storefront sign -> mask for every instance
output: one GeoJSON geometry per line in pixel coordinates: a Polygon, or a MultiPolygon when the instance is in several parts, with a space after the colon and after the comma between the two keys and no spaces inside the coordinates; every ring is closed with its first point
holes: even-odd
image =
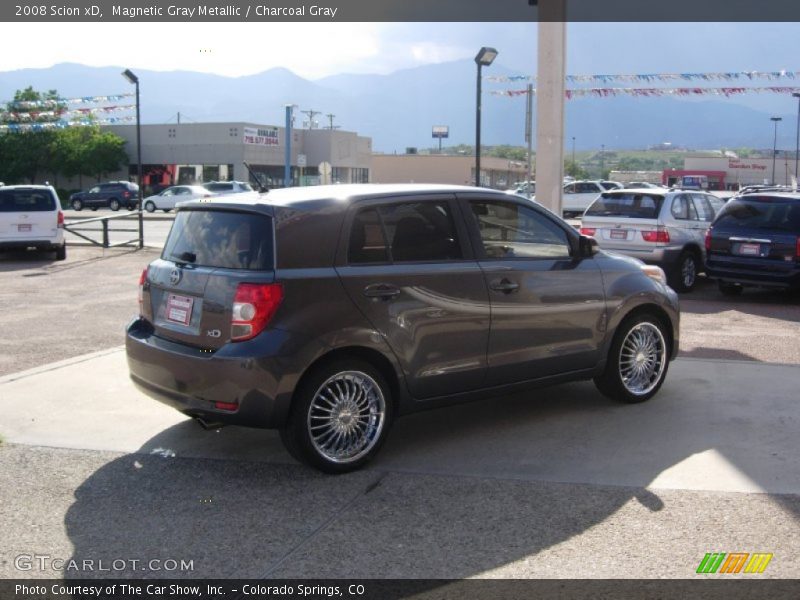
{"type": "Polygon", "coordinates": [[[259,128],[243,127],[243,142],[246,144],[268,146],[279,146],[278,135],[278,128],[259,128]]]}

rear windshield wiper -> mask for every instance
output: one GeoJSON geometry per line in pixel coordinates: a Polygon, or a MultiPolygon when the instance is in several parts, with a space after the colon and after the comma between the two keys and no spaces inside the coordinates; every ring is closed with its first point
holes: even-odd
{"type": "Polygon", "coordinates": [[[196,261],[197,257],[195,253],[186,251],[178,255],[173,255],[170,257],[178,262],[183,263],[193,263],[196,261]]]}

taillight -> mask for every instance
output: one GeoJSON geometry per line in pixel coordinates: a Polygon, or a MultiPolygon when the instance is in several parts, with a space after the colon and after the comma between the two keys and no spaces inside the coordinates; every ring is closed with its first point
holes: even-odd
{"type": "Polygon", "coordinates": [[[144,287],[147,280],[148,268],[145,268],[142,272],[140,276],[138,287],[138,296],[139,312],[140,316],[143,316],[144,298],[144,287]]]}
{"type": "Polygon", "coordinates": [[[274,315],[283,298],[282,284],[262,284],[242,283],[238,285],[234,299],[231,326],[231,341],[242,341],[250,339],[261,333],[274,315]]]}
{"type": "Polygon", "coordinates": [[[64,228],[65,219],[64,218],[64,213],[59,210],[57,218],[57,228],[64,228]]]}
{"type": "Polygon", "coordinates": [[[643,240],[647,242],[660,243],[668,243],[670,240],[669,232],[665,229],[661,227],[655,230],[642,231],[641,233],[643,240]]]}
{"type": "Polygon", "coordinates": [[[707,252],[711,250],[712,236],[712,231],[709,227],[706,231],[704,241],[704,245],[707,252]]]}
{"type": "Polygon", "coordinates": [[[126,191],[123,191],[123,197],[127,199],[128,198],[131,196],[130,192],[126,191]]]}
{"type": "Polygon", "coordinates": [[[232,411],[236,411],[238,408],[238,402],[226,402],[218,401],[214,403],[214,408],[219,410],[232,411]]]}
{"type": "Polygon", "coordinates": [[[797,260],[800,260],[800,237],[798,237],[796,241],[796,255],[795,255],[797,260]]]}
{"type": "Polygon", "coordinates": [[[596,232],[596,228],[582,227],[580,229],[580,233],[583,235],[590,236],[594,236],[596,232]]]}

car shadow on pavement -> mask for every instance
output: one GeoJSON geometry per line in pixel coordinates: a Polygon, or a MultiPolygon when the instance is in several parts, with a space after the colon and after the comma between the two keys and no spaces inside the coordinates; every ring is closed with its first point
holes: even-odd
{"type": "MultiPolygon", "coordinates": [[[[596,529],[622,512],[639,515],[638,538],[665,526],[656,517],[680,508],[669,488],[714,489],[703,484],[728,469],[735,483],[772,493],[795,529],[800,515],[797,495],[782,495],[800,479],[797,436],[791,433],[795,413],[780,389],[752,399],[759,382],[743,383],[735,397],[716,380],[735,368],[720,363],[713,374],[686,367],[693,361],[678,361],[661,394],[646,404],[623,406],[604,399],[589,383],[577,383],[408,416],[397,422],[384,449],[368,469],[344,476],[326,476],[290,461],[274,433],[230,427],[217,432],[203,432],[189,421],[178,424],[149,439],[138,452],[107,462],[81,484],[64,520],[76,561],[127,559],[162,562],[110,573],[115,576],[172,577],[460,578],[481,576],[504,567],[511,576],[558,577],[569,574],[552,566],[592,558],[600,572],[619,562],[623,535],[607,528],[608,558],[566,554],[559,560],[559,545],[596,529]],[[163,570],[167,561],[193,561],[193,570],[163,570]],[[677,483],[673,471],[688,460],[697,463],[677,483]],[[536,557],[546,550],[551,555],[544,572],[536,557]],[[708,463],[709,449],[723,460],[708,463]]],[[[702,548],[740,546],[743,540],[762,549],[771,539],[748,534],[750,521],[716,523],[721,504],[717,493],[687,492],[692,508],[679,528],[702,548]]],[[[684,561],[648,542],[624,548],[624,560],[664,576],[686,577],[696,569],[699,551],[691,547],[684,561]]],[[[69,576],[109,576],[83,572],[69,576]]]]}

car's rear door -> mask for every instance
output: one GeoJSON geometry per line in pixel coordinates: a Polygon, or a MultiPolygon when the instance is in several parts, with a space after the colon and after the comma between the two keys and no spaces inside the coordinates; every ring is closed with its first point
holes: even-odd
{"type": "Polygon", "coordinates": [[[605,295],[601,273],[594,259],[578,257],[567,225],[545,211],[521,202],[491,198],[471,198],[464,201],[463,210],[471,215],[473,235],[480,247],[479,265],[483,271],[489,291],[492,313],[488,357],[487,385],[494,385],[540,378],[594,367],[600,359],[600,346],[603,339],[602,324],[605,318],[605,295]]]}
{"type": "Polygon", "coordinates": [[[208,350],[218,349],[230,341],[233,300],[239,283],[270,283],[274,281],[273,228],[272,217],[259,211],[206,209],[183,209],[177,214],[161,257],[149,265],[143,301],[143,316],[153,324],[155,331],[159,336],[208,350]]]}
{"type": "Polygon", "coordinates": [[[745,276],[751,271],[756,278],[785,275],[797,269],[800,234],[800,200],[781,197],[759,196],[745,196],[729,201],[713,223],[707,254],[708,266],[724,270],[739,271],[745,276]]]}
{"type": "Polygon", "coordinates": [[[403,368],[409,390],[414,398],[423,399],[472,390],[481,386],[485,375],[490,318],[488,296],[482,272],[472,255],[465,228],[452,195],[441,194],[358,202],[351,208],[345,230],[347,245],[346,255],[337,270],[350,298],[387,342],[403,368]]]}
{"type": "Polygon", "coordinates": [[[50,191],[46,189],[25,188],[7,189],[0,188],[0,239],[21,241],[53,238],[57,232],[57,209],[55,199],[50,191]]]}

